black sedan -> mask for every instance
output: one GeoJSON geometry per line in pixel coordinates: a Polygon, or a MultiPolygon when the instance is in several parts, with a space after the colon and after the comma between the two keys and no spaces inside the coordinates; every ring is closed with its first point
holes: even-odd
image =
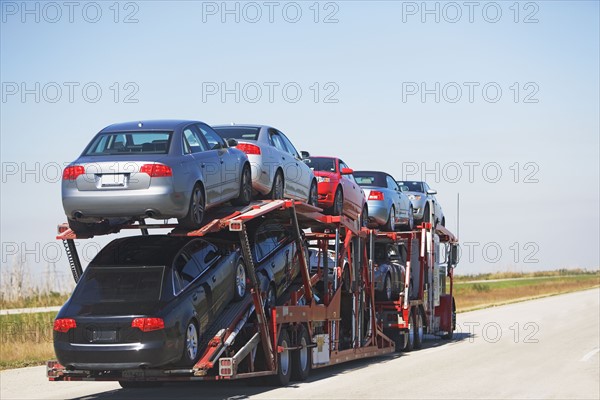
{"type": "Polygon", "coordinates": [[[81,278],[71,297],[59,312],[54,324],[54,346],[58,361],[67,368],[93,370],[113,370],[146,367],[154,367],[170,364],[191,367],[200,357],[199,340],[213,321],[231,301],[241,299],[246,293],[245,267],[238,250],[224,250],[228,246],[219,246],[202,239],[154,235],[116,239],[104,248],[92,261],[81,278]]]}

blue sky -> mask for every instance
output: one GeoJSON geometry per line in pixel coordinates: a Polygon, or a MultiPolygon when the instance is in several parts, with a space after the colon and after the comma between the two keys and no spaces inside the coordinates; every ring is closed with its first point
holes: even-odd
{"type": "MultiPolygon", "coordinates": [[[[15,245],[22,250],[40,248],[41,257],[27,256],[32,271],[41,271],[52,246],[56,223],[64,221],[55,166],[74,160],[95,133],[108,124],[121,121],[166,118],[198,119],[210,124],[244,122],[274,125],[286,133],[300,150],[342,157],[352,168],[386,170],[399,179],[420,179],[424,171],[433,171],[424,176],[437,191],[450,228],[456,231],[457,197],[460,193],[460,237],[465,252],[457,273],[534,270],[567,267],[597,268],[599,264],[599,2],[477,2],[469,22],[469,9],[461,2],[428,2],[425,6],[439,15],[423,13],[423,2],[273,2],[273,22],[269,22],[269,6],[264,2],[230,2],[225,6],[234,13],[223,14],[223,2],[77,2],[69,22],[69,8],[62,2],[27,2],[29,13],[23,13],[23,3],[2,1],[0,78],[2,82],[0,151],[2,164],[1,215],[2,266],[8,265],[15,245]],[[222,87],[234,91],[221,98],[222,87]],[[213,94],[206,89],[216,87],[220,92],[213,94]]],[[[58,263],[67,271],[65,256],[58,263]]]]}

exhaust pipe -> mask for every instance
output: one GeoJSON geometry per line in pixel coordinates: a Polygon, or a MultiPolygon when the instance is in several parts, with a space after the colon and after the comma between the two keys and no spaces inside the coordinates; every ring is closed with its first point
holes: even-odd
{"type": "Polygon", "coordinates": [[[145,212],[146,217],[150,218],[154,218],[155,214],[155,212],[151,210],[149,210],[145,212]]]}
{"type": "Polygon", "coordinates": [[[75,213],[73,214],[76,219],[79,219],[83,217],[83,214],[79,211],[75,211],[77,212],[73,212],[75,213]]]}

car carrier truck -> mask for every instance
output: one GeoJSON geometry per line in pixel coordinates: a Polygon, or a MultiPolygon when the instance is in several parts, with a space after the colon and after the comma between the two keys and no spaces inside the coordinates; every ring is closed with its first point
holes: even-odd
{"type": "MultiPolygon", "coordinates": [[[[146,224],[143,220],[120,229],[140,229],[145,236],[154,228],[169,228],[171,235],[194,236],[211,236],[225,230],[237,233],[247,271],[249,291],[241,301],[230,304],[208,330],[199,344],[202,356],[192,368],[153,368],[107,371],[69,370],[56,361],[48,361],[47,376],[50,381],[116,380],[124,387],[141,387],[160,384],[167,381],[224,380],[261,377],[276,385],[285,385],[291,380],[306,380],[311,369],[321,368],[353,360],[420,348],[425,333],[451,338],[455,325],[455,305],[452,293],[453,270],[457,262],[457,238],[443,226],[426,223],[409,232],[387,232],[361,227],[358,221],[342,216],[325,215],[319,208],[294,200],[270,200],[255,202],[246,207],[220,208],[207,217],[210,222],[196,231],[186,231],[173,224],[146,224]],[[323,263],[311,274],[305,253],[300,252],[300,273],[295,283],[278,299],[276,307],[265,308],[265,295],[260,274],[254,268],[252,253],[245,224],[259,216],[292,227],[298,246],[308,242],[325,252],[334,249],[333,267],[328,257],[322,257],[323,263]],[[406,259],[404,288],[391,302],[376,299],[373,281],[373,246],[380,241],[404,245],[410,256],[406,259]]],[[[64,224],[59,227],[58,239],[63,241],[74,278],[78,280],[83,272],[75,243],[76,235],[64,224]]]]}

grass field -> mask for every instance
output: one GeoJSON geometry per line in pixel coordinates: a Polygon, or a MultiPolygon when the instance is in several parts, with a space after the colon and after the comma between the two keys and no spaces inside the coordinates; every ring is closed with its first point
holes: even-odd
{"type": "Polygon", "coordinates": [[[44,364],[46,361],[55,357],[52,343],[53,323],[56,313],[53,312],[49,313],[41,313],[10,315],[4,315],[0,316],[0,369],[15,368],[27,366],[44,364]]]}
{"type": "Polygon", "coordinates": [[[68,298],[70,294],[63,294],[52,292],[51,293],[39,294],[11,301],[0,299],[0,309],[28,308],[39,307],[60,306],[64,304],[68,298]]]}
{"type": "Polygon", "coordinates": [[[523,274],[509,278],[492,277],[479,280],[472,276],[455,281],[454,292],[458,312],[461,312],[520,301],[538,297],[561,294],[600,286],[600,275],[596,272],[571,275],[542,275],[535,277],[523,274]]]}

